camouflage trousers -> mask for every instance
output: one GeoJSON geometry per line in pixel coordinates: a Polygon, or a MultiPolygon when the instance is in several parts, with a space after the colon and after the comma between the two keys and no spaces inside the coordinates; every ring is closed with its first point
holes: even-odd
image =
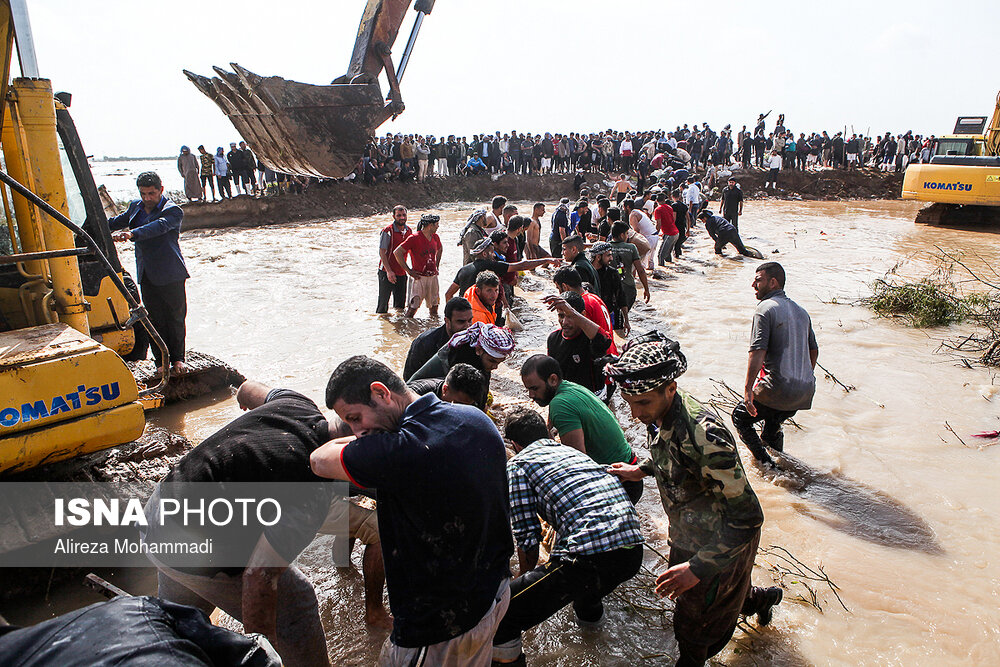
{"type": "MultiPolygon", "coordinates": [[[[756,614],[761,605],[763,589],[751,586],[751,576],[760,536],[759,531],[741,555],[727,568],[712,577],[701,580],[697,585],[680,596],[675,606],[673,626],[679,649],[678,667],[700,666],[723,649],[732,637],[740,615],[756,614]]],[[[668,563],[672,566],[691,560],[694,553],[671,547],[668,563]]]]}

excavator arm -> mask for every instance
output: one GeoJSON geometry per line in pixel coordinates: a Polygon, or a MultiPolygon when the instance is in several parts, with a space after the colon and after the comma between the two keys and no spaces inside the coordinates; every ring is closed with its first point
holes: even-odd
{"type": "Polygon", "coordinates": [[[996,156],[1000,156],[1000,93],[998,93],[996,105],[990,122],[984,134],[985,143],[989,154],[996,156]]]}
{"type": "Polygon", "coordinates": [[[335,79],[327,86],[305,84],[275,76],[262,77],[231,62],[232,72],[215,67],[218,76],[209,78],[184,70],[185,74],[197,88],[219,106],[263,163],[277,172],[307,176],[343,178],[354,170],[369,138],[380,125],[403,111],[399,83],[424,16],[431,12],[435,0],[417,0],[414,6],[417,16],[397,72],[391,61],[391,49],[407,12],[408,0],[367,0],[347,73],[335,79]],[[384,71],[389,82],[390,91],[387,99],[383,98],[378,76],[384,71]]]}

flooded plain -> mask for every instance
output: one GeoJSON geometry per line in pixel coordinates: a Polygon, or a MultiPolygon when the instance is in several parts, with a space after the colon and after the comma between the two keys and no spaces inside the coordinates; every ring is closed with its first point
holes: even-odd
{"type": "MultiPolygon", "coordinates": [[[[781,578],[788,591],[771,627],[740,632],[717,661],[732,665],[980,665],[1000,663],[1000,539],[996,517],[1000,510],[1000,447],[979,449],[969,433],[999,429],[995,377],[988,370],[964,368],[937,350],[941,340],[959,329],[917,330],[877,317],[850,302],[866,293],[868,283],[902,261],[915,276],[931,268],[935,247],[977,253],[996,267],[1000,256],[994,234],[920,227],[911,222],[918,207],[904,202],[748,202],[739,223],[745,241],[786,267],[787,294],[810,311],[820,349],[819,363],[852,389],[849,393],[819,370],[814,408],[795,417],[802,430],[787,429],[782,473],[774,475],[746,466],[765,513],[762,549],[754,579],[761,586],[781,578]]],[[[348,355],[368,353],[400,369],[411,338],[437,322],[374,314],[378,232],[389,220],[382,216],[250,229],[185,233],[180,240],[192,277],[188,284],[188,346],[226,360],[249,378],[303,392],[320,403],[329,372],[348,355]]],[[[703,401],[724,392],[718,380],[739,388],[744,377],[751,317],[756,303],[750,284],[757,261],[715,256],[706,233],[699,227],[680,262],[654,281],[650,305],[638,307],[633,327],[639,332],[656,327],[680,341],[690,368],[678,383],[703,401]]],[[[565,610],[525,636],[529,665],[670,665],[676,658],[669,614],[643,590],[652,580],[646,573],[606,602],[610,621],[598,632],[580,630],[565,610]]],[[[364,628],[361,572],[340,572],[329,565],[329,543],[318,541],[301,559],[316,584],[334,665],[373,664],[384,636],[364,628]]],[[[545,272],[528,279],[519,354],[499,372],[502,401],[527,399],[517,388],[517,363],[543,346],[556,319],[539,305],[539,297],[553,288],[545,272]]],[[[198,442],[240,413],[235,401],[225,394],[155,414],[150,420],[198,442]]],[[[443,249],[442,293],[461,262],[456,235],[474,204],[454,204],[440,208],[443,249]]],[[[650,546],[666,554],[666,521],[651,479],[639,507],[650,546]]],[[[132,592],[152,593],[151,578],[132,573],[132,592]]],[[[635,446],[642,432],[619,410],[635,446]]],[[[651,549],[645,564],[654,573],[664,569],[651,549]]],[[[133,265],[128,250],[121,261],[133,265]]]]}

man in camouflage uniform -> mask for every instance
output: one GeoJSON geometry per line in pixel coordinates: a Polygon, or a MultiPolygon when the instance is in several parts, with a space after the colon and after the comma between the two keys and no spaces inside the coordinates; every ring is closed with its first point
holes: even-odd
{"type": "Polygon", "coordinates": [[[650,457],[637,466],[620,463],[612,464],[608,471],[626,480],[640,480],[649,474],[655,477],[669,522],[669,568],[656,579],[656,593],[675,599],[674,628],[680,654],[677,666],[696,666],[722,650],[732,637],[739,616],[756,614],[759,625],[770,623],[773,606],[781,602],[782,590],[775,587],[765,589],[751,586],[751,575],[764,516],[757,498],[747,479],[732,436],[716,414],[677,387],[676,378],[686,370],[686,361],[675,340],[640,343],[626,350],[616,364],[609,365],[606,373],[617,380],[634,417],[650,427],[650,457]]]}

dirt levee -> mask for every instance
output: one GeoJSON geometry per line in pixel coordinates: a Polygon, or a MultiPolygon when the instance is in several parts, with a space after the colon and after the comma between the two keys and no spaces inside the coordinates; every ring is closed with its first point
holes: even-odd
{"type": "MultiPolygon", "coordinates": [[[[285,194],[262,198],[242,196],[216,203],[185,203],[184,230],[244,226],[249,227],[297,221],[367,216],[390,211],[398,203],[412,209],[429,208],[444,202],[487,202],[499,193],[515,201],[535,200],[549,202],[575,195],[572,187],[573,175],[556,174],[540,176],[503,175],[495,180],[487,176],[463,178],[431,179],[424,183],[385,183],[371,187],[344,181],[332,181],[312,186],[302,195],[285,194]]],[[[872,199],[895,199],[899,197],[902,175],[865,171],[843,171],[825,170],[817,172],[782,171],[776,193],[763,190],[766,172],[754,170],[747,173],[736,172],[746,196],[754,198],[774,197],[809,200],[872,199]]],[[[602,175],[587,173],[589,183],[601,183],[601,192],[608,192],[602,175]]]]}

